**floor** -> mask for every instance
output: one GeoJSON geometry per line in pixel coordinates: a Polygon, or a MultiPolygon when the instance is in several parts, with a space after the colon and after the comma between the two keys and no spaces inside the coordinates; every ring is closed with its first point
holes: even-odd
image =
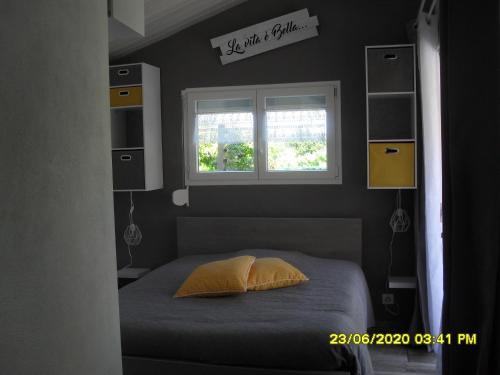
{"type": "Polygon", "coordinates": [[[407,374],[418,375],[438,375],[436,368],[436,358],[434,353],[429,353],[424,350],[420,349],[409,348],[401,346],[370,346],[370,352],[374,369],[376,375],[403,375],[407,374]]]}

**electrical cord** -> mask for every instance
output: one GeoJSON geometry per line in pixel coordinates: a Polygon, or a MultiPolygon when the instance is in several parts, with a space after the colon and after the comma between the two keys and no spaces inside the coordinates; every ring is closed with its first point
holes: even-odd
{"type": "MultiPolygon", "coordinates": [[[[389,245],[389,260],[387,270],[386,288],[386,292],[390,291],[389,290],[389,281],[392,273],[393,259],[393,247],[396,233],[400,233],[407,232],[410,226],[411,222],[409,216],[405,210],[401,206],[402,201],[401,190],[396,193],[396,199],[395,203],[396,207],[390,219],[389,224],[392,230],[392,234],[391,239],[389,245]]],[[[400,312],[400,306],[396,301],[392,306],[385,304],[384,306],[386,312],[394,316],[398,316],[400,312]]]]}
{"type": "MultiPolygon", "coordinates": [[[[389,292],[389,282],[391,274],[393,261],[393,245],[396,233],[394,230],[392,233],[391,240],[389,244],[389,260],[387,272],[386,285],[386,292],[389,292]]],[[[393,305],[384,304],[384,308],[386,312],[393,316],[398,316],[400,313],[400,307],[399,303],[395,302],[394,303],[393,305]]]]}

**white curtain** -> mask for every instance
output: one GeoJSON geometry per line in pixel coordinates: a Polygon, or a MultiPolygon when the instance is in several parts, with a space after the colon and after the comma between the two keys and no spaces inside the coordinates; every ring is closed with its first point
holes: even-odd
{"type": "MultiPolygon", "coordinates": [[[[441,316],[443,293],[443,256],[441,211],[442,195],[441,131],[441,111],[439,39],[438,34],[438,15],[430,16],[420,13],[418,23],[418,32],[417,39],[421,90],[423,157],[424,162],[425,216],[425,221],[427,284],[427,300],[430,330],[432,334],[439,334],[441,330],[441,316]]],[[[439,347],[435,345],[434,350],[439,351],[439,347]]]]}

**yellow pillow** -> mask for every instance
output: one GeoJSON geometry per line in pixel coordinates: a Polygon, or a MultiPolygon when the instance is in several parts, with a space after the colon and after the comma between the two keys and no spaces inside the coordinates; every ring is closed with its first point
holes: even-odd
{"type": "Polygon", "coordinates": [[[257,291],[272,289],[290,286],[305,282],[309,280],[302,272],[290,264],[279,258],[258,258],[252,265],[248,279],[248,290],[257,291]]]}
{"type": "Polygon", "coordinates": [[[198,266],[185,281],[173,297],[181,297],[198,296],[207,297],[229,295],[247,292],[247,282],[250,269],[255,260],[254,256],[240,256],[224,260],[211,262],[198,266]]]}

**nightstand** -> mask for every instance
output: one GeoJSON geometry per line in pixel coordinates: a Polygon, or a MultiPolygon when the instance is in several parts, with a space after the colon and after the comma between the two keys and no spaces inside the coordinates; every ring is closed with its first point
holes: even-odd
{"type": "Polygon", "coordinates": [[[392,289],[416,289],[416,277],[400,277],[392,276],[390,277],[389,278],[389,288],[392,289]]]}
{"type": "Polygon", "coordinates": [[[125,267],[119,270],[118,271],[118,288],[120,288],[135,281],[139,279],[151,271],[149,268],[141,268],[125,267]]]}

